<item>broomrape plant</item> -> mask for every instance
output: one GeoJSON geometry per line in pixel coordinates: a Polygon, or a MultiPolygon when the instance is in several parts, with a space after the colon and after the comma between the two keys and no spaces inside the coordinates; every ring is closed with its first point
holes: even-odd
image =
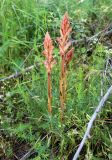
{"type": "MultiPolygon", "coordinates": [[[[69,37],[72,30],[72,27],[71,29],[69,20],[67,12],[66,12],[61,23],[60,33],[60,37],[56,40],[58,40],[60,56],[61,56],[61,65],[60,82],[60,96],[61,114],[61,121],[63,118],[63,113],[65,100],[66,94],[66,81],[67,67],[73,56],[74,47],[70,49],[71,43],[71,41],[69,41],[69,37]]],[[[48,78],[48,110],[50,114],[52,111],[51,101],[52,97],[51,90],[51,70],[53,66],[56,62],[53,57],[52,54],[54,46],[53,47],[52,41],[48,32],[47,32],[45,36],[44,43],[44,52],[43,52],[46,58],[44,64],[47,70],[48,78]]]]}
{"type": "Polygon", "coordinates": [[[60,33],[60,37],[57,39],[59,44],[59,50],[61,58],[61,67],[60,82],[60,96],[61,112],[61,120],[63,117],[63,113],[65,100],[66,94],[66,76],[67,66],[71,60],[73,56],[73,54],[74,48],[69,49],[71,45],[71,41],[69,41],[69,36],[72,30],[72,28],[70,26],[69,17],[68,19],[68,15],[66,12],[61,23],[60,33]]]}
{"type": "Polygon", "coordinates": [[[51,103],[52,99],[51,88],[51,70],[53,66],[56,62],[53,57],[52,55],[54,46],[53,47],[52,41],[48,32],[47,32],[45,36],[44,43],[44,49],[43,54],[45,55],[46,59],[44,62],[45,67],[46,67],[48,79],[48,111],[51,115],[52,110],[52,106],[51,103]]]}

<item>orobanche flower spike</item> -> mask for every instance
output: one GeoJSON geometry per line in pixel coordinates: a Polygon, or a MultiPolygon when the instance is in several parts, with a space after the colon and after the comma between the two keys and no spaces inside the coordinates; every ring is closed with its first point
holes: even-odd
{"type": "Polygon", "coordinates": [[[48,111],[51,115],[52,110],[52,106],[51,103],[52,99],[51,86],[51,71],[53,66],[56,62],[53,57],[52,52],[53,54],[54,45],[53,47],[52,41],[48,32],[47,32],[45,36],[44,43],[44,49],[43,54],[45,55],[46,59],[44,62],[44,64],[46,68],[48,76],[48,111]]]}
{"type": "Polygon", "coordinates": [[[69,41],[69,37],[71,32],[72,32],[72,28],[70,26],[69,18],[67,13],[66,12],[61,23],[60,33],[60,37],[58,38],[59,50],[61,58],[61,68],[60,83],[60,95],[61,111],[61,118],[63,118],[63,112],[65,100],[66,84],[66,74],[67,66],[71,60],[73,56],[73,54],[74,48],[70,48],[71,44],[71,41],[69,41]]]}

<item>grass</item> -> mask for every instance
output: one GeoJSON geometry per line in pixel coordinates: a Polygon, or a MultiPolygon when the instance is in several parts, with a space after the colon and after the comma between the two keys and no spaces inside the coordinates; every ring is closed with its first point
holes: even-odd
{"type": "MultiPolygon", "coordinates": [[[[57,59],[57,65],[53,67],[52,76],[52,93],[53,97],[52,104],[53,111],[51,119],[47,110],[47,74],[43,64],[44,60],[42,53],[43,49],[43,40],[46,32],[49,31],[52,38],[54,41],[59,35],[60,24],[63,14],[68,11],[73,29],[73,32],[71,38],[77,40],[86,35],[91,36],[96,33],[105,28],[111,20],[112,11],[111,8],[111,0],[96,1],[94,5],[92,0],[86,0],[82,3],[78,3],[76,0],[56,1],[52,0],[48,1],[37,0],[26,0],[22,1],[18,0],[2,0],[0,3],[0,77],[2,78],[33,64],[38,64],[38,67],[21,77],[1,83],[0,98],[1,102],[0,107],[0,119],[1,123],[0,130],[0,158],[3,160],[11,160],[16,159],[16,155],[19,159],[33,147],[36,153],[28,159],[37,160],[49,159],[58,160],[63,159],[67,160],[71,159],[79,144],[82,138],[88,122],[93,112],[101,97],[101,91],[102,71],[105,67],[105,62],[107,58],[112,56],[111,50],[109,50],[104,45],[99,42],[92,50],[90,57],[87,52],[88,46],[81,46],[79,47],[75,46],[74,57],[68,68],[67,81],[68,82],[66,100],[65,122],[61,127],[60,120],[59,83],[60,57],[59,56],[59,50],[55,47],[55,59],[57,59]],[[94,24],[95,26],[97,21],[98,23],[95,29],[91,30],[94,24]]],[[[101,113],[95,123],[91,133],[91,138],[87,141],[81,154],[80,159],[94,160],[107,159],[111,160],[112,155],[111,148],[112,150],[111,141],[112,134],[111,123],[111,113],[112,97],[110,97],[101,113]]],[[[103,91],[105,92],[111,83],[111,79],[107,75],[104,79],[103,91]]],[[[54,44],[57,48],[58,44],[55,40],[54,44]]]]}

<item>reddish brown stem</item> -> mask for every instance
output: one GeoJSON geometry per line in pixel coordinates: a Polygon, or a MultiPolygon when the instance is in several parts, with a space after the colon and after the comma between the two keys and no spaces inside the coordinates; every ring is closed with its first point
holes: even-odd
{"type": "Polygon", "coordinates": [[[65,77],[65,63],[64,56],[62,56],[61,66],[61,70],[60,83],[60,98],[61,112],[61,122],[63,119],[63,113],[64,107],[65,93],[65,82],[64,84],[65,80],[64,81],[65,77]]]}
{"type": "Polygon", "coordinates": [[[66,91],[67,87],[66,78],[67,73],[66,66],[65,67],[64,78],[63,82],[64,80],[64,101],[66,101],[66,91]]]}
{"type": "Polygon", "coordinates": [[[48,111],[51,115],[52,109],[51,103],[52,99],[51,88],[51,74],[52,73],[48,72],[48,111]]]}

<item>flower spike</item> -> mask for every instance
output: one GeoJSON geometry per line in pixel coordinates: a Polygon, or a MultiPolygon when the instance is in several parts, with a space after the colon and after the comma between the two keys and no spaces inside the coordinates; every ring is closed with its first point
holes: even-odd
{"type": "Polygon", "coordinates": [[[52,43],[52,41],[48,32],[47,32],[45,36],[44,43],[44,49],[43,54],[45,55],[46,59],[44,62],[44,64],[47,70],[47,72],[51,72],[51,70],[53,66],[56,62],[53,57],[52,55],[54,47],[52,43]]]}

